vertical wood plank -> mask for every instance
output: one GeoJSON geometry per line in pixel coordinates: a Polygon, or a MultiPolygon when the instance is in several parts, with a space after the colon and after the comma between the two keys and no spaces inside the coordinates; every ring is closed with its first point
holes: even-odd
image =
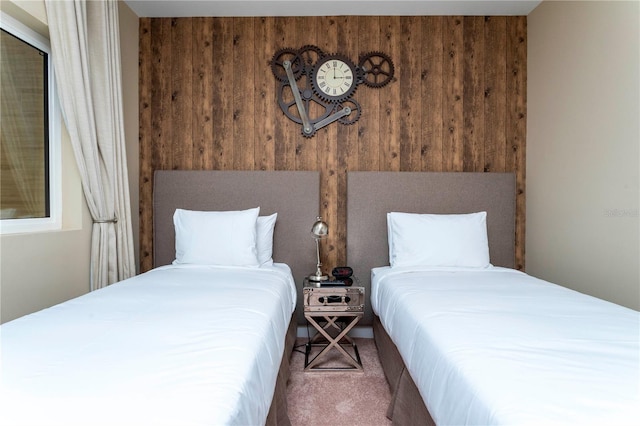
{"type": "Polygon", "coordinates": [[[506,18],[497,16],[485,17],[485,86],[485,99],[484,112],[486,121],[484,154],[485,160],[484,172],[505,172],[505,165],[506,139],[505,133],[506,119],[506,60],[505,56],[506,50],[506,18]]]}
{"type": "Polygon", "coordinates": [[[444,60],[443,31],[443,18],[438,16],[422,17],[422,31],[423,37],[422,44],[421,85],[422,119],[421,134],[422,142],[421,149],[422,171],[443,171],[443,119],[442,115],[443,107],[443,64],[444,60]]]}
{"type": "Polygon", "coordinates": [[[421,146],[420,141],[422,121],[422,115],[420,93],[420,77],[422,28],[419,17],[400,17],[399,61],[402,65],[399,76],[401,97],[399,115],[400,123],[399,135],[400,141],[400,170],[407,171],[419,171],[421,167],[421,146]]]}
{"type": "MultiPolygon", "coordinates": [[[[380,142],[380,170],[393,171],[400,171],[400,155],[399,120],[401,97],[401,91],[400,84],[391,84],[381,91],[379,96],[380,102],[380,117],[379,115],[381,137],[380,142]]],[[[380,41],[381,51],[386,52],[393,58],[399,58],[400,17],[395,16],[380,17],[380,41]]],[[[395,69],[396,76],[401,75],[403,66],[405,66],[401,63],[395,63],[395,69]]]]}
{"type": "MultiPolygon", "coordinates": [[[[151,21],[151,57],[153,61],[151,67],[152,74],[151,79],[151,160],[153,164],[153,170],[172,168],[172,160],[173,156],[171,144],[172,125],[171,114],[171,77],[172,47],[170,43],[171,37],[171,19],[165,18],[151,21]]],[[[144,262],[140,270],[149,270],[153,265],[152,248],[153,236],[149,235],[147,240],[149,244],[147,251],[151,254],[140,259],[144,262]]],[[[152,216],[153,204],[147,206],[152,216]]],[[[152,232],[152,223],[146,227],[152,232]]],[[[152,199],[152,192],[148,197],[152,199]]]]}
{"type": "Polygon", "coordinates": [[[241,17],[243,18],[233,18],[233,76],[232,80],[233,94],[233,110],[232,114],[233,126],[233,170],[252,170],[254,165],[254,103],[255,90],[254,73],[254,41],[253,18],[241,17]]]}
{"type": "Polygon", "coordinates": [[[234,79],[233,48],[233,20],[228,18],[213,18],[214,65],[212,71],[213,76],[212,87],[214,111],[213,124],[213,170],[230,170],[233,166],[234,147],[233,130],[233,83],[234,79]]]}
{"type": "MultiPolygon", "coordinates": [[[[320,166],[320,213],[330,227],[330,235],[324,242],[322,263],[328,271],[338,263],[338,249],[343,243],[339,241],[336,230],[339,226],[337,214],[338,181],[337,174],[338,165],[337,158],[337,128],[335,123],[321,129],[316,133],[318,152],[318,159],[320,166]]],[[[338,52],[338,22],[336,17],[318,17],[318,26],[323,29],[323,37],[318,36],[318,44],[326,53],[338,52]]]]}
{"type": "Polygon", "coordinates": [[[171,116],[172,130],[171,134],[172,156],[171,168],[187,170],[191,169],[193,156],[193,140],[191,130],[191,108],[193,104],[192,97],[192,18],[172,18],[171,23],[171,46],[176,47],[172,51],[171,74],[171,116]]]}
{"type": "MultiPolygon", "coordinates": [[[[274,127],[274,170],[287,170],[286,163],[283,159],[287,157],[284,152],[283,143],[285,133],[288,119],[276,104],[275,108],[276,112],[273,117],[274,127]]],[[[269,52],[271,56],[270,60],[275,59],[274,56],[278,50],[292,47],[285,44],[285,30],[288,20],[284,17],[274,17],[274,30],[273,51],[269,52]]],[[[281,82],[274,77],[273,80],[274,102],[277,102],[280,90],[281,82]]]]}
{"type": "Polygon", "coordinates": [[[463,158],[463,170],[471,172],[482,171],[484,166],[484,152],[483,148],[484,140],[484,24],[484,17],[464,17],[464,78],[463,105],[464,113],[463,158]]]}
{"type": "MultiPolygon", "coordinates": [[[[337,122],[330,125],[336,127],[337,134],[336,147],[337,162],[336,167],[336,174],[335,225],[335,238],[336,251],[334,265],[346,263],[346,250],[347,228],[346,222],[347,172],[353,164],[357,169],[358,159],[358,131],[357,122],[347,125],[337,122]]],[[[356,66],[358,62],[358,17],[346,16],[337,18],[338,34],[337,39],[341,41],[340,52],[349,58],[356,66]]],[[[357,102],[363,95],[362,84],[355,92],[352,98],[357,102]]],[[[345,106],[354,107],[354,103],[342,103],[337,105],[340,110],[345,106]]],[[[345,118],[350,119],[351,115],[345,118]]],[[[356,114],[356,110],[352,114],[356,114]]]]}
{"type": "Polygon", "coordinates": [[[279,116],[279,109],[275,103],[276,93],[274,83],[274,77],[271,71],[270,62],[276,49],[274,45],[274,34],[275,20],[271,17],[256,18],[254,25],[255,37],[254,53],[255,57],[254,70],[256,93],[254,104],[255,130],[255,156],[254,169],[259,170],[275,170],[275,142],[274,137],[275,117],[279,116]]]}
{"type": "Polygon", "coordinates": [[[141,18],[139,22],[139,108],[139,225],[140,251],[140,272],[148,271],[153,265],[152,261],[153,229],[153,213],[151,207],[153,203],[153,183],[152,142],[152,130],[151,87],[150,83],[152,75],[151,40],[151,18],[141,18]]]}
{"type": "Polygon", "coordinates": [[[171,19],[164,18],[152,21],[152,33],[151,44],[153,62],[152,67],[151,91],[152,125],[152,161],[155,169],[168,169],[172,167],[171,131],[172,125],[171,114],[171,57],[172,51],[170,42],[171,32],[171,19]]]}
{"type": "MultiPolygon", "coordinates": [[[[357,165],[353,160],[349,166],[349,170],[379,170],[379,140],[380,136],[379,123],[380,100],[379,93],[387,88],[377,89],[365,87],[358,88],[357,98],[361,108],[361,115],[359,120],[356,124],[358,132],[358,158],[357,165]]],[[[380,50],[379,17],[373,16],[361,16],[357,18],[357,32],[359,51],[358,56],[380,50]]],[[[397,62],[397,58],[391,58],[393,62],[397,62]]]]}
{"type": "Polygon", "coordinates": [[[525,270],[525,249],[526,207],[525,203],[526,153],[525,147],[526,133],[526,104],[527,96],[526,92],[527,46],[527,35],[526,17],[518,17],[507,21],[507,65],[508,69],[506,86],[507,106],[507,153],[506,168],[510,171],[515,171],[516,177],[516,233],[515,237],[516,249],[516,269],[525,270]]]}
{"type": "MultiPolygon", "coordinates": [[[[280,111],[276,114],[275,165],[276,170],[296,170],[296,149],[297,143],[302,143],[301,125],[294,123],[280,111]]],[[[297,22],[301,20],[295,17],[275,17],[275,34],[277,34],[277,39],[275,45],[276,50],[285,49],[299,49],[300,40],[297,36],[297,22]]],[[[278,82],[277,87],[281,87],[278,82]]]]}
{"type": "Polygon", "coordinates": [[[464,62],[463,17],[444,17],[443,45],[445,49],[443,68],[444,103],[443,112],[443,141],[444,171],[463,171],[463,136],[464,130],[463,107],[463,66],[464,62]]]}
{"type": "MultiPolygon", "coordinates": [[[[296,141],[295,152],[295,170],[319,170],[318,155],[317,138],[313,137],[309,138],[302,135],[302,125],[297,125],[293,132],[296,141]]],[[[294,31],[299,34],[305,34],[305,37],[299,37],[299,43],[293,47],[299,49],[305,46],[314,44],[317,36],[317,19],[303,19],[297,18],[292,22],[295,27],[294,31]]],[[[303,75],[297,82],[301,97],[305,90],[311,90],[310,75],[303,75]]],[[[318,115],[317,109],[313,108],[313,103],[310,107],[309,115],[311,119],[317,119],[318,115]]],[[[316,59],[310,55],[304,59],[316,59]]],[[[305,63],[310,68],[311,64],[305,63]]]]}
{"type": "Polygon", "coordinates": [[[192,167],[196,170],[211,170],[213,166],[213,116],[214,112],[213,105],[213,76],[212,72],[213,64],[213,20],[205,18],[193,18],[193,77],[192,100],[199,100],[193,103],[192,115],[193,119],[192,137],[194,146],[192,167]]]}

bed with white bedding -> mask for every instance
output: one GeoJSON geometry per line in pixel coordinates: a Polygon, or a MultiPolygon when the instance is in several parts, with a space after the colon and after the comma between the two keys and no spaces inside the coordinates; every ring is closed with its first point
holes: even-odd
{"type": "Polygon", "coordinates": [[[532,277],[515,270],[515,178],[511,173],[349,172],[347,178],[347,260],[371,297],[371,318],[378,353],[393,396],[387,414],[395,425],[528,424],[637,424],[640,420],[640,313],[532,277]]]}
{"type": "Polygon", "coordinates": [[[513,269],[495,267],[473,268],[382,267],[373,269],[371,302],[374,311],[397,348],[435,423],[444,425],[481,424],[537,425],[636,424],[640,419],[640,314],[636,311],[573,291],[535,278],[513,269]]]}
{"type": "Polygon", "coordinates": [[[307,237],[309,224],[317,215],[319,203],[319,176],[317,172],[187,171],[155,171],[154,184],[153,253],[153,270],[0,326],[0,425],[214,425],[229,424],[252,425],[290,425],[286,405],[286,384],[289,373],[289,358],[295,341],[297,300],[301,297],[295,286],[314,266],[315,250],[307,237]]]}
{"type": "Polygon", "coordinates": [[[285,336],[296,303],[296,288],[289,268],[283,264],[256,268],[181,265],[164,266],[64,303],[2,325],[2,383],[0,397],[0,425],[126,425],[218,425],[225,424],[258,425],[265,422],[275,390],[274,386],[285,347],[285,336]]]}

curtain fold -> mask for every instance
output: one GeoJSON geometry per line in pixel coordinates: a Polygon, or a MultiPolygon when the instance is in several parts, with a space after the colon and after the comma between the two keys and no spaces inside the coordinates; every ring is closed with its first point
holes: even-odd
{"type": "Polygon", "coordinates": [[[45,0],[51,40],[52,56],[63,117],[70,135],[74,153],[81,177],[83,190],[93,221],[91,252],[91,289],[94,290],[135,275],[130,202],[123,121],[118,6],[117,0],[88,1],[84,0],[45,0]]]}

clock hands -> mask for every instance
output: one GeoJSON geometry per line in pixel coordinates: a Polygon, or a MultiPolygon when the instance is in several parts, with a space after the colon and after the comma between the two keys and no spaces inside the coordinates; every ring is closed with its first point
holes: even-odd
{"type": "Polygon", "coordinates": [[[283,63],[287,76],[290,85],[292,90],[296,105],[302,121],[303,127],[303,134],[308,135],[312,135],[314,131],[312,127],[306,110],[303,103],[293,72],[291,68],[291,63],[289,60],[285,60],[283,63]]]}

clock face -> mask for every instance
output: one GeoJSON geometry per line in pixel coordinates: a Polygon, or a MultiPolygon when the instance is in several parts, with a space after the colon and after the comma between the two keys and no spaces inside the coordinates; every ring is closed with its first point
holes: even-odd
{"type": "Polygon", "coordinates": [[[314,79],[314,85],[319,96],[329,100],[339,100],[347,98],[352,94],[356,87],[355,65],[351,64],[345,59],[329,56],[321,59],[316,65],[314,79]]]}

